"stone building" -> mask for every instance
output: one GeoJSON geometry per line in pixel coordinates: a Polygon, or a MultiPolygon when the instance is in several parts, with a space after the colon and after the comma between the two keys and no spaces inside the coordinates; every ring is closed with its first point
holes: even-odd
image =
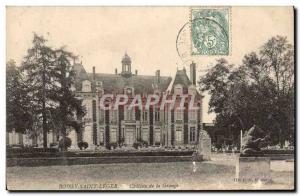
{"type": "MultiPolygon", "coordinates": [[[[196,63],[190,65],[190,74],[189,78],[185,69],[178,70],[174,78],[159,75],[161,70],[157,70],[154,75],[140,75],[136,69],[133,74],[131,59],[126,53],[121,61],[122,69],[120,73],[115,68],[115,73],[110,74],[102,73],[96,73],[95,66],[92,73],[87,73],[82,64],[83,63],[75,63],[74,68],[76,75],[76,82],[75,86],[78,98],[83,100],[83,104],[86,110],[86,115],[83,117],[84,125],[80,133],[71,132],[69,136],[73,141],[74,148],[78,141],[84,141],[88,143],[90,148],[97,146],[104,146],[119,145],[132,146],[134,142],[142,142],[150,145],[173,146],[181,146],[194,145],[198,142],[199,132],[202,128],[202,97],[196,89],[196,63]],[[146,97],[152,94],[155,94],[160,96],[164,95],[168,98],[174,98],[175,107],[180,104],[180,96],[187,96],[183,103],[184,108],[176,108],[170,107],[171,103],[162,108],[160,104],[162,100],[160,98],[159,103],[149,107],[145,107],[146,97]],[[107,109],[100,107],[100,100],[105,94],[120,95],[127,95],[129,98],[128,104],[120,105],[118,107],[107,109]],[[133,108],[128,107],[129,103],[133,100],[135,95],[140,95],[142,102],[142,107],[137,106],[133,108]],[[194,103],[199,108],[195,109],[189,109],[189,105],[193,95],[194,103]]],[[[105,101],[105,105],[109,106],[116,101],[114,98],[105,101]]]]}

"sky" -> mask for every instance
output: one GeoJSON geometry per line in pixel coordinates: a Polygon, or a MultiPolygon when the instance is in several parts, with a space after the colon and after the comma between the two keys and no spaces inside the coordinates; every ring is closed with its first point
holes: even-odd
{"type": "MultiPolygon", "coordinates": [[[[230,7],[230,56],[191,56],[187,59],[182,59],[176,52],[176,39],[180,29],[189,21],[190,13],[190,7],[147,7],[7,7],[6,14],[6,51],[7,61],[13,59],[19,64],[25,55],[32,42],[34,32],[45,37],[48,41],[48,45],[57,48],[64,46],[70,51],[77,55],[87,71],[92,73],[92,67],[96,66],[96,72],[107,73],[113,73],[116,67],[120,73],[121,67],[121,60],[126,51],[131,58],[132,62],[132,71],[137,70],[139,75],[154,75],[156,70],[160,70],[162,76],[175,76],[176,70],[185,67],[189,74],[189,67],[188,63],[192,60],[197,63],[197,79],[201,78],[207,69],[215,63],[216,58],[224,58],[238,66],[242,61],[244,55],[253,51],[257,51],[269,38],[276,35],[287,36],[288,40],[293,44],[294,28],[293,7],[230,7]]],[[[204,93],[203,110],[203,122],[212,122],[215,117],[213,113],[208,113],[209,94],[204,93]]],[[[188,39],[189,34],[183,35],[188,39]]]]}

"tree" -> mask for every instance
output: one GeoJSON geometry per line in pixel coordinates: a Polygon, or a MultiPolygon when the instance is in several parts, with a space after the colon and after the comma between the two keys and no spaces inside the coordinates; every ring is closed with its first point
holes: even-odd
{"type": "Polygon", "coordinates": [[[53,92],[53,81],[54,57],[54,53],[52,49],[45,44],[47,40],[46,40],[41,36],[34,34],[33,42],[33,46],[29,49],[27,54],[22,63],[22,70],[25,76],[25,79],[28,86],[28,95],[32,100],[32,105],[34,109],[34,112],[38,119],[42,121],[43,139],[43,145],[45,149],[47,146],[47,137],[48,127],[47,112],[50,108],[55,107],[53,102],[51,101],[50,96],[53,92]]]}
{"type": "Polygon", "coordinates": [[[262,63],[265,67],[269,68],[270,75],[274,77],[274,79],[276,90],[274,105],[275,106],[271,118],[273,118],[279,131],[278,136],[281,146],[283,145],[284,140],[290,138],[290,140],[293,140],[293,136],[294,118],[294,58],[294,50],[292,45],[288,43],[287,38],[280,36],[272,37],[272,38],[262,46],[260,53],[261,55],[262,63]]]}
{"type": "Polygon", "coordinates": [[[273,143],[280,143],[282,146],[284,140],[293,140],[294,114],[294,62],[293,58],[294,54],[292,46],[287,41],[284,37],[277,36],[272,38],[262,46],[258,55],[254,52],[244,56],[242,65],[237,67],[230,65],[225,59],[218,59],[216,65],[199,81],[203,91],[207,91],[211,96],[209,103],[210,111],[216,112],[216,125],[217,129],[222,130],[224,134],[232,134],[237,138],[240,129],[245,130],[249,129],[253,124],[257,124],[263,129],[270,133],[273,143]]]}
{"type": "MultiPolygon", "coordinates": [[[[58,107],[51,112],[55,113],[55,124],[59,126],[60,132],[62,136],[62,142],[66,141],[67,131],[67,127],[72,127],[78,132],[82,125],[78,120],[78,116],[84,116],[84,110],[82,106],[82,101],[75,97],[75,90],[74,86],[75,80],[75,73],[69,60],[74,59],[73,54],[64,50],[64,47],[55,51],[55,60],[53,74],[53,82],[55,85],[51,93],[50,97],[54,102],[58,103],[58,107]]],[[[61,146],[66,147],[66,144],[61,146]]]]}
{"type": "MultiPolygon", "coordinates": [[[[12,65],[9,67],[8,72],[8,109],[10,120],[13,124],[8,124],[9,127],[20,126],[22,125],[22,123],[15,125],[17,121],[14,119],[30,121],[32,128],[42,124],[43,136],[43,145],[45,149],[47,146],[47,135],[49,128],[58,129],[57,131],[63,136],[63,141],[66,141],[67,127],[72,127],[78,132],[83,124],[76,118],[84,116],[84,110],[82,106],[82,101],[77,99],[75,96],[75,90],[74,86],[75,82],[75,75],[70,60],[75,58],[71,53],[64,50],[64,48],[54,50],[45,44],[47,41],[41,36],[34,34],[33,42],[33,46],[29,49],[27,54],[22,63],[20,69],[12,65]],[[24,112],[31,112],[32,115],[28,115],[29,120],[25,117],[21,117],[16,115],[23,115],[21,105],[24,109],[24,112]],[[14,92],[14,88],[18,87],[18,91],[14,92]],[[15,93],[19,94],[17,98],[15,98],[15,93]],[[20,109],[22,113],[18,113],[20,109]]],[[[24,123],[23,122],[23,126],[30,126],[24,123]]]]}
{"type": "Polygon", "coordinates": [[[7,131],[15,130],[16,132],[23,133],[26,129],[31,129],[33,121],[32,116],[32,111],[30,98],[27,95],[26,86],[24,82],[20,71],[13,60],[10,60],[6,65],[6,95],[7,121],[6,125],[7,127],[7,131]]]}

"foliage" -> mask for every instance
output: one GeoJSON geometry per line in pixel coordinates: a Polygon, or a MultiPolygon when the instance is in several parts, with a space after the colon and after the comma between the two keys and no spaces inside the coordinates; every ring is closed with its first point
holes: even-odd
{"type": "Polygon", "coordinates": [[[27,88],[25,84],[19,68],[18,68],[13,60],[10,60],[6,65],[6,92],[7,120],[6,127],[7,131],[15,130],[17,132],[24,132],[32,127],[33,119],[31,103],[30,99],[27,95],[26,90],[27,88]]]}
{"type": "Polygon", "coordinates": [[[66,137],[67,131],[67,127],[73,127],[77,131],[82,126],[81,123],[77,121],[77,116],[80,116],[84,114],[84,110],[81,103],[81,100],[78,100],[75,96],[75,90],[74,86],[75,80],[75,73],[72,68],[70,61],[73,57],[72,53],[68,52],[62,48],[55,51],[55,58],[54,67],[52,71],[53,75],[53,81],[54,85],[49,97],[50,97],[52,101],[58,104],[55,110],[51,111],[54,115],[53,120],[55,122],[56,128],[58,128],[63,137],[66,137]]]}
{"type": "Polygon", "coordinates": [[[135,142],[134,141],[133,146],[136,150],[137,149],[142,146],[141,142],[137,142],[139,141],[135,142]]]}
{"type": "Polygon", "coordinates": [[[62,138],[59,142],[59,149],[63,150],[64,151],[68,149],[66,148],[69,148],[71,146],[72,142],[70,138],[66,137],[62,138]]]}
{"type": "Polygon", "coordinates": [[[85,113],[82,104],[82,100],[78,100],[75,96],[75,74],[70,61],[75,58],[73,54],[62,48],[55,50],[46,45],[47,40],[40,36],[34,33],[33,46],[28,51],[20,67],[16,67],[13,61],[7,62],[7,115],[8,117],[7,130],[14,129],[18,131],[31,130],[32,134],[37,134],[38,130],[42,129],[44,141],[43,144],[45,149],[47,146],[47,133],[51,128],[58,133],[65,139],[69,128],[73,128],[78,132],[82,129],[82,123],[78,119],[82,118],[85,113]]]}
{"type": "Polygon", "coordinates": [[[89,148],[88,147],[88,143],[87,142],[83,142],[81,140],[78,144],[78,148],[79,146],[80,150],[85,149],[89,148]]]}
{"type": "Polygon", "coordinates": [[[217,132],[227,135],[232,135],[237,141],[241,129],[246,131],[255,123],[271,135],[272,142],[283,144],[284,140],[288,140],[293,141],[294,121],[294,53],[292,45],[290,45],[285,37],[276,36],[267,41],[260,49],[259,54],[253,52],[244,56],[242,64],[237,67],[228,63],[225,59],[218,59],[216,64],[200,81],[202,91],[207,91],[211,96],[209,103],[210,112],[216,112],[216,126],[217,132]]]}
{"type": "Polygon", "coordinates": [[[34,33],[33,44],[32,48],[28,49],[27,54],[24,59],[22,63],[21,69],[24,76],[27,89],[27,96],[30,97],[31,101],[32,108],[34,108],[35,121],[37,129],[41,123],[43,134],[43,144],[45,149],[47,146],[47,133],[49,128],[48,125],[48,118],[47,114],[50,108],[55,107],[55,104],[51,101],[50,96],[53,87],[52,78],[53,80],[52,72],[54,65],[54,53],[52,49],[46,45],[47,40],[40,36],[34,33]]]}

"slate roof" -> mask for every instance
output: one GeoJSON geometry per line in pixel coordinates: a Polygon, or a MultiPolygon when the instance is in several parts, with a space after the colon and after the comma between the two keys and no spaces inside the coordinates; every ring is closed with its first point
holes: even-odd
{"type": "MultiPolygon", "coordinates": [[[[157,83],[156,80],[156,76],[138,75],[132,75],[129,77],[125,77],[121,74],[113,74],[99,73],[95,73],[95,81],[102,81],[102,86],[104,90],[104,93],[118,93],[116,94],[122,93],[125,87],[129,86],[134,88],[134,93],[137,94],[144,94],[142,93],[150,94],[154,92],[154,87],[157,83]]],[[[76,64],[72,67],[76,72],[76,77],[75,86],[78,91],[81,91],[82,87],[82,81],[87,80],[92,81],[93,77],[93,73],[87,73],[84,68],[82,64],[76,64]]],[[[161,92],[166,91],[172,79],[171,77],[160,76],[160,83],[157,85],[161,92]]]]}
{"type": "MultiPolygon", "coordinates": [[[[153,87],[155,83],[156,85],[156,76],[137,75],[133,75],[130,77],[123,77],[122,75],[118,74],[109,74],[97,73],[96,76],[96,81],[101,81],[103,85],[104,93],[123,93],[124,88],[128,86],[130,86],[134,88],[134,93],[137,94],[141,94],[145,93],[149,94],[154,92],[154,88],[153,87]]],[[[161,91],[165,91],[171,81],[171,77],[162,77],[161,75],[160,79],[160,83],[158,87],[161,91]]],[[[92,74],[88,74],[90,78],[92,78],[92,74]]]]}
{"type": "Polygon", "coordinates": [[[188,93],[188,87],[192,84],[188,77],[186,73],[186,70],[184,69],[182,70],[177,70],[175,77],[171,86],[171,93],[175,92],[174,91],[174,86],[178,84],[181,84],[183,87],[183,93],[188,93]]]}

